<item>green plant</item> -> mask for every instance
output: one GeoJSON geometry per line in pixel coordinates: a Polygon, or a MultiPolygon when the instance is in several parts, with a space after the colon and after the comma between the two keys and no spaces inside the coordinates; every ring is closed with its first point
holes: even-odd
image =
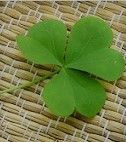
{"type": "Polygon", "coordinates": [[[106,98],[106,94],[104,89],[100,83],[95,79],[98,77],[108,81],[112,81],[118,79],[121,75],[124,69],[124,60],[121,54],[117,51],[113,49],[109,48],[112,43],[113,35],[111,30],[109,26],[101,19],[97,17],[92,16],[88,16],[88,17],[80,19],[73,27],[67,39],[67,31],[66,27],[62,22],[55,20],[47,20],[40,22],[36,24],[30,28],[27,36],[23,36],[21,35],[17,37],[17,42],[22,52],[26,58],[38,64],[56,64],[59,68],[58,73],[54,75],[54,76],[45,86],[43,94],[43,97],[46,104],[53,113],[59,116],[69,116],[75,110],[87,117],[92,117],[96,115],[104,104],[106,98]],[[89,74],[94,75],[91,78],[89,74]]]}

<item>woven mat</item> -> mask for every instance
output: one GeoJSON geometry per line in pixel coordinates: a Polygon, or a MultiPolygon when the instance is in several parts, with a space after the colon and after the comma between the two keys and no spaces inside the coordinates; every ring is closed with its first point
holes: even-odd
{"type": "MultiPolygon", "coordinates": [[[[70,117],[66,118],[57,117],[52,115],[41,99],[39,95],[43,87],[47,80],[42,83],[35,85],[26,89],[22,89],[11,93],[7,93],[1,96],[0,97],[0,142],[89,142],[111,142],[115,141],[120,142],[126,142],[126,69],[122,76],[119,80],[111,83],[103,82],[105,88],[107,93],[107,99],[104,106],[99,114],[92,119],[88,119],[78,114],[74,114],[70,117]]],[[[80,18],[90,14],[99,16],[108,22],[112,28],[114,34],[113,47],[120,51],[126,59],[126,1],[116,1],[112,2],[102,1],[87,1],[83,2],[71,1],[50,1],[52,2],[42,1],[31,2],[25,1],[18,1],[16,0],[12,2],[8,1],[4,1],[0,2],[0,26],[1,24],[0,33],[0,90],[12,87],[34,79],[40,76],[47,74],[52,70],[52,66],[43,66],[37,65],[26,60],[20,52],[17,46],[15,41],[15,37],[19,34],[23,33],[27,33],[27,29],[38,21],[49,18],[58,19],[62,20],[67,26],[69,31],[72,25],[80,18]]]]}

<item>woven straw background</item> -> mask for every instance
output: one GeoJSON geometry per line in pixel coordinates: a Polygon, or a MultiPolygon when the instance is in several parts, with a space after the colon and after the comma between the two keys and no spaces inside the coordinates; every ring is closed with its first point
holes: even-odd
{"type": "MultiPolygon", "coordinates": [[[[89,142],[111,142],[115,141],[120,142],[126,142],[126,69],[122,76],[119,80],[112,83],[102,82],[106,90],[108,96],[104,106],[100,113],[92,119],[87,119],[82,116],[78,114],[74,114],[68,118],[63,118],[57,117],[51,114],[48,109],[42,101],[39,95],[43,87],[47,80],[42,83],[35,85],[26,89],[22,89],[11,93],[6,93],[0,97],[0,142],[89,142]]],[[[93,15],[97,15],[104,19],[109,23],[113,30],[114,36],[113,44],[112,46],[121,52],[126,59],[126,1],[106,2],[108,1],[95,1],[81,2],[73,1],[65,2],[61,1],[43,2],[38,1],[34,2],[22,1],[20,2],[15,0],[14,2],[4,1],[0,2],[0,26],[1,24],[0,33],[0,90],[12,87],[34,79],[49,73],[52,69],[51,65],[45,66],[36,65],[26,60],[20,52],[16,44],[15,39],[17,35],[22,33],[26,34],[28,28],[37,22],[44,19],[50,18],[59,19],[63,21],[67,26],[69,31],[74,23],[80,18],[89,14],[93,15]]]]}

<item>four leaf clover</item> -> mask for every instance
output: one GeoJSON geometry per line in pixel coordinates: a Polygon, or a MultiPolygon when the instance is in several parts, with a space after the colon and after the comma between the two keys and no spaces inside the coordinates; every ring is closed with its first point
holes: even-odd
{"type": "Polygon", "coordinates": [[[17,42],[22,52],[26,58],[38,64],[54,64],[60,67],[60,70],[58,74],[54,75],[52,79],[45,86],[43,93],[43,98],[46,104],[52,112],[56,115],[64,117],[72,114],[75,110],[83,115],[87,117],[92,117],[96,115],[104,104],[106,98],[106,94],[104,89],[100,83],[93,76],[91,79],[90,74],[98,77],[108,81],[112,81],[119,78],[123,72],[125,63],[123,57],[119,52],[115,50],[110,48],[113,38],[113,34],[108,24],[101,19],[97,17],[93,16],[89,16],[79,20],[73,27],[69,35],[67,33],[67,29],[65,25],[61,21],[53,20],[45,20],[36,24],[29,29],[27,36],[23,36],[21,35],[17,37],[17,42]]]}

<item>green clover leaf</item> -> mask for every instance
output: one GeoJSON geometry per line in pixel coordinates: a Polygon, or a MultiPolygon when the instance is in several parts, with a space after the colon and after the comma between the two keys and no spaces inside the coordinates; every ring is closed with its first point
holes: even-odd
{"type": "Polygon", "coordinates": [[[64,62],[63,59],[66,43],[67,37],[67,31],[66,27],[62,22],[54,20],[46,20],[42,22],[40,22],[38,23],[31,28],[30,28],[27,36],[25,37],[21,35],[17,37],[17,42],[20,48],[23,53],[29,60],[33,61],[38,64],[54,64],[62,66],[63,62],[64,62]]]}
{"type": "Polygon", "coordinates": [[[85,17],[87,18],[83,18],[80,20],[74,25],[69,38],[67,51],[66,55],[67,63],[67,67],[68,67],[79,70],[88,72],[106,80],[111,81],[115,80],[120,77],[124,68],[124,60],[119,52],[110,48],[109,48],[112,43],[113,36],[112,32],[110,28],[102,19],[94,17],[85,17]]]}
{"type": "Polygon", "coordinates": [[[111,81],[115,80],[119,78],[123,72],[125,64],[123,57],[119,52],[115,50],[110,48],[112,43],[113,35],[111,30],[109,26],[101,19],[97,17],[93,16],[89,16],[79,20],[73,27],[67,41],[67,30],[65,26],[62,22],[55,20],[47,20],[40,22],[36,24],[30,28],[27,36],[21,36],[21,35],[17,37],[17,42],[21,50],[27,59],[39,64],[54,64],[60,66],[60,70],[58,74],[54,75],[52,79],[45,85],[43,93],[43,98],[46,104],[52,112],[56,115],[64,117],[70,115],[75,110],[87,117],[92,117],[96,115],[100,110],[105,103],[106,95],[105,91],[101,84],[94,78],[90,77],[89,73],[106,80],[111,81]]]}

